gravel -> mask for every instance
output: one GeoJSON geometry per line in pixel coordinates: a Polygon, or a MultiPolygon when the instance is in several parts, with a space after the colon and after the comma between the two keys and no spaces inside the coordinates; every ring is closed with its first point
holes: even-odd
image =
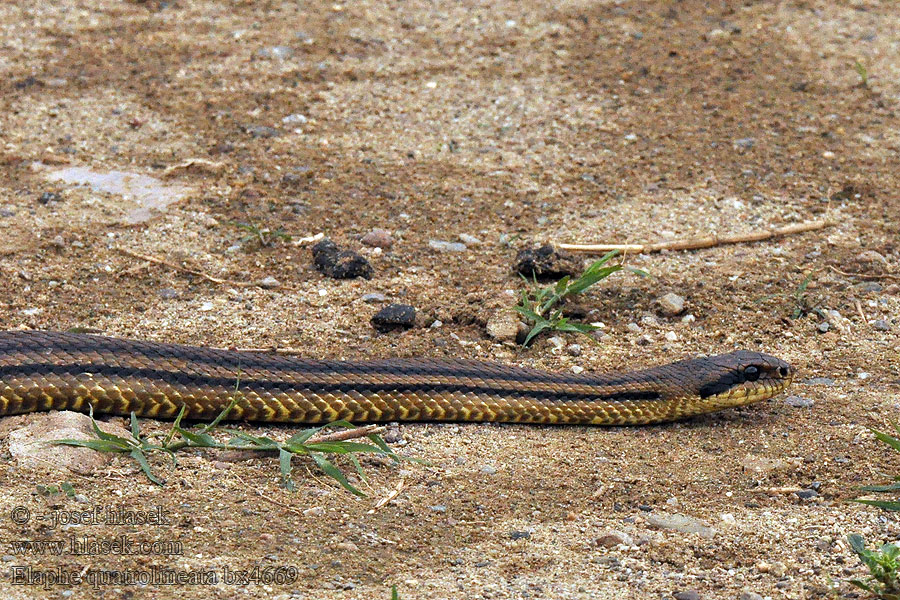
{"type": "Polygon", "coordinates": [[[891,328],[890,324],[886,320],[878,319],[873,321],[872,325],[875,330],[882,331],[889,331],[891,328]]]}

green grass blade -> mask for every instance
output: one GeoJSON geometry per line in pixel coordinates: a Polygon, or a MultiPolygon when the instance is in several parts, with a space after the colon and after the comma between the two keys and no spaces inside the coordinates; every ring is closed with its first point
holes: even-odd
{"type": "Polygon", "coordinates": [[[523,346],[528,346],[532,339],[539,334],[545,330],[551,327],[551,323],[549,321],[541,319],[536,323],[532,329],[528,334],[523,342],[523,346]]]}
{"type": "Polygon", "coordinates": [[[140,440],[140,433],[139,426],[136,414],[134,411],[131,411],[130,416],[131,434],[135,440],[140,440]]]}
{"type": "Polygon", "coordinates": [[[305,449],[315,452],[321,452],[338,454],[359,453],[369,453],[382,454],[385,452],[380,448],[369,444],[347,441],[338,441],[336,442],[329,442],[313,443],[304,445],[305,449]]]}
{"type": "Polygon", "coordinates": [[[311,453],[310,455],[322,471],[335,480],[342,486],[353,494],[362,497],[366,495],[348,482],[344,474],[320,453],[311,453]]]}
{"type": "Polygon", "coordinates": [[[894,511],[900,511],[900,501],[887,501],[873,500],[857,499],[852,501],[854,502],[864,504],[880,508],[885,510],[894,511]]]}
{"type": "Polygon", "coordinates": [[[279,449],[279,461],[283,484],[290,491],[295,491],[296,487],[291,478],[292,466],[291,462],[293,457],[292,453],[284,449],[279,449]]]}
{"type": "Polygon", "coordinates": [[[103,440],[114,441],[121,444],[126,447],[130,447],[134,444],[125,438],[107,433],[100,429],[93,415],[93,405],[90,406],[89,417],[91,420],[93,429],[95,434],[98,438],[103,440]]]}
{"type": "Polygon", "coordinates": [[[142,450],[135,448],[131,451],[130,456],[138,462],[146,476],[154,483],[158,485],[163,485],[164,482],[153,475],[148,461],[142,450]]]}
{"type": "Polygon", "coordinates": [[[900,439],[894,437],[876,430],[871,429],[876,438],[895,449],[895,450],[900,451],[900,439]]]}
{"type": "Polygon", "coordinates": [[[900,481],[895,481],[894,483],[883,485],[864,486],[860,487],[860,491],[869,492],[889,492],[900,491],[900,481]]]}
{"type": "Polygon", "coordinates": [[[112,440],[107,440],[95,439],[89,440],[67,439],[61,439],[59,440],[53,440],[51,443],[59,445],[64,445],[89,448],[101,452],[128,453],[133,449],[132,445],[124,445],[112,440]]]}

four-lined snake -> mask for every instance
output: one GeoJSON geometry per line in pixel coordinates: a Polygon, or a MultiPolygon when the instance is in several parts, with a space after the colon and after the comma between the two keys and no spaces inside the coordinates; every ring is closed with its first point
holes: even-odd
{"type": "Polygon", "coordinates": [[[414,421],[486,421],[563,424],[627,425],[665,422],[768,399],[786,390],[794,374],[787,362],[762,353],[743,351],[682,361],[625,373],[595,374],[554,373],[487,362],[435,359],[391,359],[367,361],[315,360],[272,354],[223,350],[68,333],[29,331],[0,332],[0,416],[52,409],[86,411],[173,419],[184,406],[186,419],[213,419],[238,395],[228,418],[271,422],[324,423],[344,419],[355,422],[414,421]]]}

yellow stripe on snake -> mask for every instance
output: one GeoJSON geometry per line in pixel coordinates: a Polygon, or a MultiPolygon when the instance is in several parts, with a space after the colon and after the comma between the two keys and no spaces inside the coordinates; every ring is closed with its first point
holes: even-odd
{"type": "Polygon", "coordinates": [[[555,373],[477,361],[424,359],[390,359],[370,361],[333,361],[137,341],[81,334],[29,331],[0,332],[0,416],[52,409],[87,411],[173,419],[184,406],[186,419],[212,420],[238,395],[228,419],[275,422],[325,423],[340,419],[358,422],[415,421],[482,421],[565,424],[630,425],[665,422],[768,399],[787,389],[794,375],[790,366],[780,359],[757,352],[743,351],[682,361],[631,372],[600,375],[555,373]]]}

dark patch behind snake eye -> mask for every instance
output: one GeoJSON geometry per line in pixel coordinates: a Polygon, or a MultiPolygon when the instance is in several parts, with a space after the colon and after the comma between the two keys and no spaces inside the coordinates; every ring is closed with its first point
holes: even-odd
{"type": "Polygon", "coordinates": [[[726,392],[734,385],[741,382],[740,377],[734,372],[730,371],[717,379],[702,386],[698,391],[701,398],[706,398],[726,392]]]}

